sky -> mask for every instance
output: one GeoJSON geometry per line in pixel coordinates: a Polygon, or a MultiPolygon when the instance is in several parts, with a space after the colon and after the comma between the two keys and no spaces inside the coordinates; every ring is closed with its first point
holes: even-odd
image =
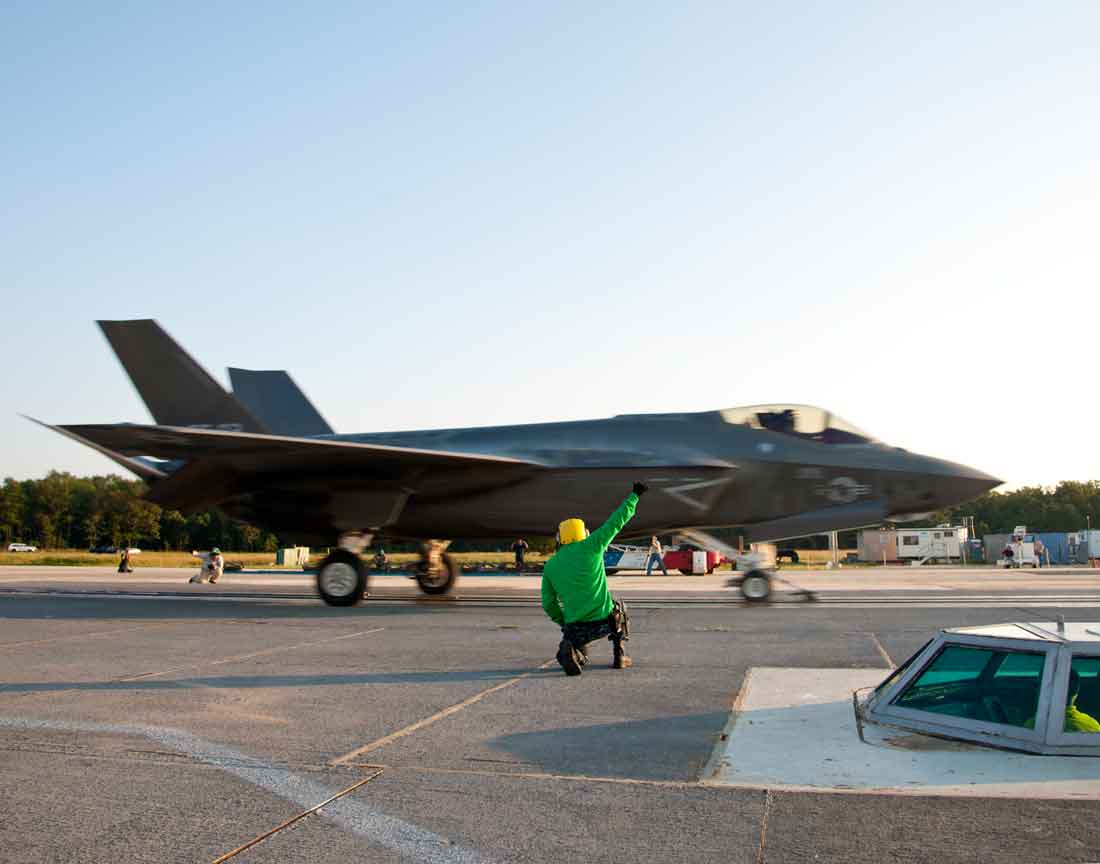
{"type": "Polygon", "coordinates": [[[84,474],[118,471],[106,458],[23,420],[21,412],[54,423],[150,421],[94,320],[154,317],[223,383],[227,366],[288,369],[337,431],[352,432],[519,423],[782,402],[819,404],[893,445],[975,466],[1018,486],[1100,478],[1096,337],[1100,316],[1100,112],[1096,112],[1100,4],[1082,3],[490,3],[12,3],[0,13],[0,296],[4,327],[0,346],[0,476],[37,477],[55,469],[84,474]]]}

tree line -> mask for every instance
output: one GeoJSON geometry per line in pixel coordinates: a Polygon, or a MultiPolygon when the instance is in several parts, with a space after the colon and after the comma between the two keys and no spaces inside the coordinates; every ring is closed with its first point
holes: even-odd
{"type": "Polygon", "coordinates": [[[1024,524],[1030,531],[1055,532],[1074,532],[1091,527],[1100,527],[1100,480],[1086,481],[1062,481],[1054,487],[1024,487],[1013,491],[985,493],[978,498],[936,514],[936,521],[960,525],[963,516],[973,516],[978,537],[993,533],[1011,533],[1016,526],[1024,524]]]}
{"type": "MultiPolygon", "coordinates": [[[[33,543],[43,548],[92,548],[103,545],[179,550],[217,546],[240,551],[274,551],[280,546],[279,537],[256,526],[234,521],[216,509],[186,514],[159,506],[144,499],[145,483],[113,475],[81,477],[55,470],[42,479],[17,481],[8,477],[0,490],[0,537],[4,546],[15,541],[33,543]]],[[[1038,531],[1067,532],[1084,529],[1090,522],[1100,529],[1100,479],[1086,482],[1064,481],[1053,487],[1028,487],[1006,492],[991,492],[964,504],[938,512],[928,524],[961,524],[963,516],[974,516],[977,535],[1011,532],[1017,524],[1038,531]]],[[[506,548],[511,539],[457,544],[453,548],[506,548]]],[[[534,546],[539,538],[527,538],[534,546]]]]}
{"type": "Polygon", "coordinates": [[[145,483],[113,475],[84,477],[53,471],[43,479],[18,481],[8,477],[0,490],[0,536],[4,548],[13,541],[32,543],[42,548],[93,548],[104,545],[177,550],[220,547],[242,551],[274,551],[280,546],[276,535],[249,524],[233,521],[216,509],[186,515],[177,510],[163,508],[144,499],[145,483]]]}

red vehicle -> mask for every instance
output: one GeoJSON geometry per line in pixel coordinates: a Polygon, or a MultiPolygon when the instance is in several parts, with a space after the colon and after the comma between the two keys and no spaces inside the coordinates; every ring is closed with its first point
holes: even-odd
{"type": "Polygon", "coordinates": [[[722,553],[710,550],[702,550],[690,545],[681,546],[667,549],[662,557],[667,569],[676,569],[684,574],[701,573],[703,568],[693,567],[694,560],[694,553],[699,552],[705,555],[705,573],[712,574],[716,568],[727,560],[722,553]]]}

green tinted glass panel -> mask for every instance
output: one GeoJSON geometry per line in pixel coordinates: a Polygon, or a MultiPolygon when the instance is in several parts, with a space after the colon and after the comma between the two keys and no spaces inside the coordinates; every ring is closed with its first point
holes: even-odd
{"type": "Polygon", "coordinates": [[[1071,672],[1063,728],[1064,732],[1083,733],[1096,733],[1100,731],[1100,692],[1100,657],[1074,656],[1071,662],[1071,672]]]}
{"type": "Polygon", "coordinates": [[[1100,657],[1093,657],[1075,656],[1072,661],[1071,668],[1082,678],[1100,676],[1100,657]]]}
{"type": "Polygon", "coordinates": [[[1045,658],[1043,654],[947,645],[894,702],[900,707],[986,722],[1029,728],[1033,726],[1038,703],[1045,658]]]}
{"type": "Polygon", "coordinates": [[[997,678],[1018,676],[1041,677],[1046,655],[1012,652],[1006,655],[997,670],[994,677],[997,678]]]}

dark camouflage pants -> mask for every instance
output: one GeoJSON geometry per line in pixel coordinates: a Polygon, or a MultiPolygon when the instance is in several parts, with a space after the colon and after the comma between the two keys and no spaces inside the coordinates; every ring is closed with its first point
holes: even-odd
{"type": "Polygon", "coordinates": [[[562,626],[563,635],[572,645],[581,650],[591,642],[604,637],[608,637],[613,641],[621,641],[629,639],[629,618],[627,614],[625,605],[619,600],[615,600],[612,613],[606,619],[568,623],[562,626]]]}

